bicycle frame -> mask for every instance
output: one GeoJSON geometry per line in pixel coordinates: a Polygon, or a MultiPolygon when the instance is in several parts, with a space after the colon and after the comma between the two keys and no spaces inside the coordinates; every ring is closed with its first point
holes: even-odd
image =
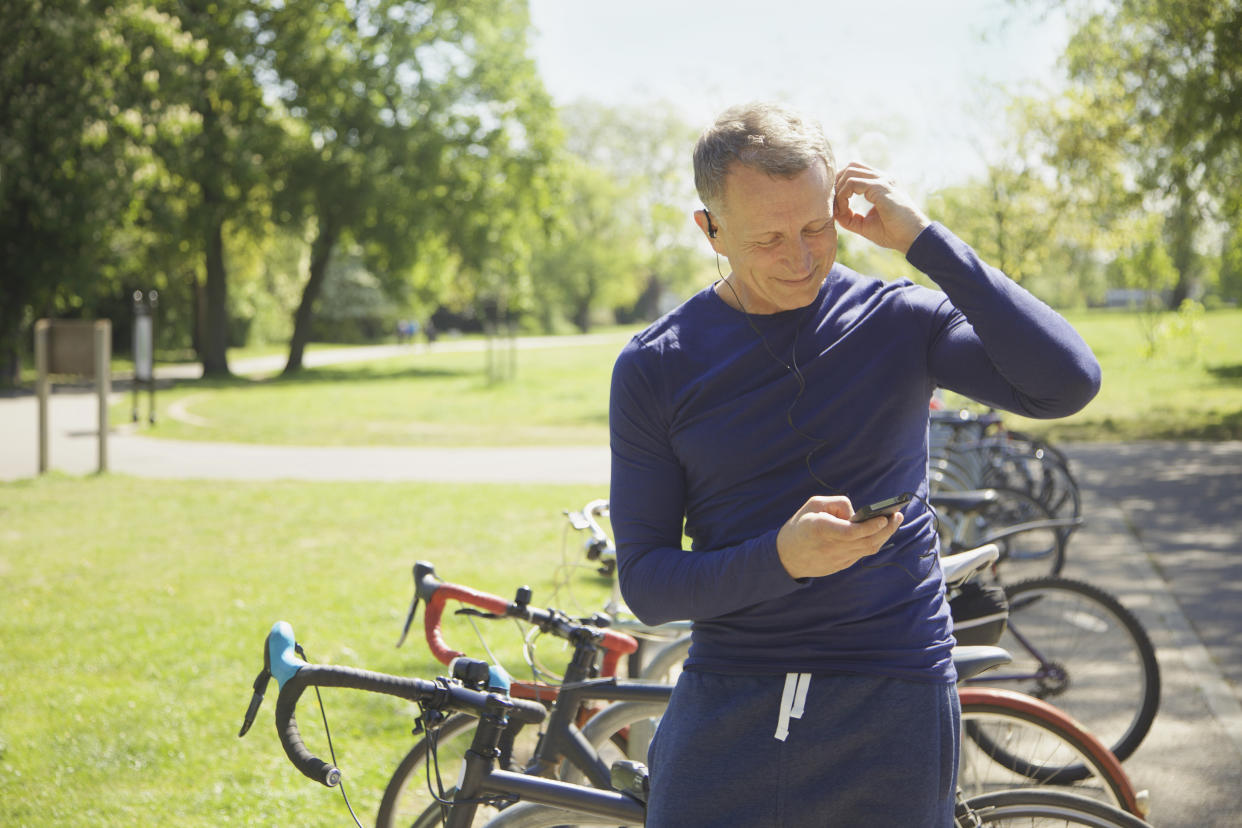
{"type": "Polygon", "coordinates": [[[1006,629],[1023,648],[1028,653],[1039,663],[1039,669],[1034,673],[998,673],[992,672],[969,680],[969,684],[997,683],[1018,681],[1035,680],[1043,681],[1050,678],[1060,683],[1066,680],[1065,674],[1046,658],[1035,644],[1016,627],[1011,615],[1006,629]]]}
{"type": "Polygon", "coordinates": [[[445,828],[470,828],[479,804],[488,800],[513,798],[561,808],[611,820],[617,820],[619,824],[641,824],[645,818],[645,805],[634,796],[608,789],[587,787],[544,777],[496,769],[497,746],[509,723],[500,701],[480,718],[471,746],[464,759],[460,782],[452,799],[445,804],[445,828]]]}
{"type": "Polygon", "coordinates": [[[605,678],[562,687],[556,703],[551,710],[536,754],[539,758],[532,772],[545,776],[552,773],[562,757],[583,772],[593,785],[608,788],[611,784],[611,771],[575,722],[578,712],[586,702],[603,701],[611,703],[630,702],[667,705],[673,686],[662,684],[644,684],[605,678]]]}

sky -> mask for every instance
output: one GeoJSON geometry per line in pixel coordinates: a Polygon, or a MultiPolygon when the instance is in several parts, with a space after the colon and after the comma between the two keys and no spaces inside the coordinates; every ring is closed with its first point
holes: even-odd
{"type": "Polygon", "coordinates": [[[717,0],[690,2],[683,0],[530,0],[534,55],[547,88],[559,105],[586,97],[607,104],[633,104],[661,100],[671,102],[697,130],[731,104],[758,99],[785,101],[822,122],[840,163],[856,159],[884,169],[913,193],[922,195],[979,171],[1001,135],[1003,107],[998,89],[1029,91],[1056,88],[1057,63],[1068,33],[1064,20],[1029,8],[1051,3],[1002,0],[820,0],[717,0]]]}

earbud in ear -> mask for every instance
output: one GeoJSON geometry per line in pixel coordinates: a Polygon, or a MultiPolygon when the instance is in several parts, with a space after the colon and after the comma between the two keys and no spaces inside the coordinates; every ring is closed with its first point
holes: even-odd
{"type": "Polygon", "coordinates": [[[704,209],[704,213],[707,223],[707,230],[710,238],[716,238],[717,232],[717,227],[713,224],[710,213],[705,207],[704,209]]]}

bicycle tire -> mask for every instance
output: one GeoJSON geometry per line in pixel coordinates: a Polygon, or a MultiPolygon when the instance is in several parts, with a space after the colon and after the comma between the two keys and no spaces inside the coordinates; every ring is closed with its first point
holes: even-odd
{"type": "MultiPolygon", "coordinates": [[[[969,798],[966,803],[981,825],[993,828],[1053,828],[1057,826],[1079,826],[1083,828],[1150,828],[1149,824],[1137,817],[1094,800],[1068,793],[1043,789],[1029,788],[996,792],[969,798]]],[[[537,828],[531,824],[523,828],[537,828]]]]}
{"type": "Polygon", "coordinates": [[[1148,733],[1159,708],[1161,689],[1160,671],[1154,645],[1138,618],[1111,594],[1087,582],[1062,576],[1043,576],[1005,586],[1010,607],[1008,627],[998,644],[1012,654],[1013,662],[995,672],[1016,678],[1000,681],[986,674],[970,681],[968,686],[993,686],[1015,690],[1055,704],[1103,742],[1121,761],[1131,756],[1148,733]]]}
{"type": "MultiPolygon", "coordinates": [[[[967,806],[980,825],[990,828],[1053,828],[1059,826],[1082,828],[1151,828],[1146,822],[1125,812],[1097,801],[1067,793],[1037,789],[1017,789],[981,795],[967,800],[967,806]]],[[[584,815],[549,806],[532,803],[521,803],[506,810],[486,824],[486,828],[555,828],[562,825],[568,828],[596,828],[607,823],[581,821],[584,815]]],[[[961,828],[971,824],[964,820],[956,824],[961,828]]]]}
{"type": "MultiPolygon", "coordinates": [[[[1054,520],[1051,510],[1035,497],[1019,489],[1003,487],[988,487],[995,495],[995,500],[974,513],[962,512],[946,506],[938,508],[942,549],[954,550],[969,549],[988,542],[996,543],[1000,553],[996,571],[1006,580],[1015,582],[1030,577],[1059,573],[1065,564],[1066,550],[1069,535],[1060,528],[1037,525],[1041,522],[1054,520]],[[1027,523],[1037,524],[1005,537],[1002,530],[1027,523]]],[[[948,492],[954,489],[937,489],[948,492]]]]}
{"type": "Polygon", "coordinates": [[[1116,757],[1096,738],[1063,712],[1043,701],[1015,692],[990,688],[968,687],[959,689],[963,725],[962,756],[959,768],[959,785],[967,796],[998,790],[1035,785],[1067,785],[1077,782],[1074,792],[1100,799],[1137,815],[1142,815],[1141,800],[1116,757]],[[1081,779],[1068,780],[1063,769],[1071,763],[1085,770],[1081,779]]]}
{"type": "MultiPolygon", "coordinates": [[[[644,702],[616,702],[607,706],[593,716],[581,728],[582,735],[597,750],[601,750],[605,744],[611,741],[616,742],[615,737],[618,733],[633,729],[635,724],[658,720],[667,705],[644,702]]],[[[559,773],[562,780],[579,784],[585,783],[585,775],[577,768],[566,762],[559,773]]],[[[646,744],[634,745],[627,739],[624,757],[646,763],[646,744]]]]}
{"type": "Polygon", "coordinates": [[[640,677],[646,681],[656,681],[666,683],[673,683],[688,653],[691,643],[691,635],[687,633],[664,644],[653,654],[649,663],[643,666],[640,677]]]}

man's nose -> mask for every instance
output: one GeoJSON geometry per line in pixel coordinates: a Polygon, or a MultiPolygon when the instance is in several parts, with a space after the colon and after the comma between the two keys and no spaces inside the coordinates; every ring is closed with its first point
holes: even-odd
{"type": "Polygon", "coordinates": [[[799,235],[788,243],[785,247],[785,253],[789,270],[806,275],[813,269],[815,259],[813,249],[806,239],[799,235]]]}

